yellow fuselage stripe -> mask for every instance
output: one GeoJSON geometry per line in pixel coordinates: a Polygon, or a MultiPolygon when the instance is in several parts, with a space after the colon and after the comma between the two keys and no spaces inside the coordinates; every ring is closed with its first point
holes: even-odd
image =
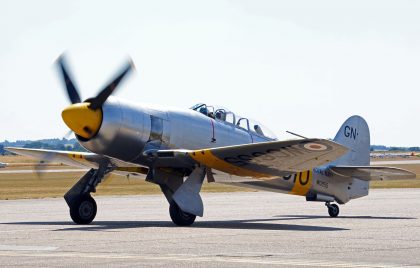
{"type": "Polygon", "coordinates": [[[304,172],[300,172],[294,175],[295,177],[295,182],[294,186],[290,192],[289,193],[289,194],[305,196],[311,188],[313,180],[313,173],[310,171],[306,171],[304,172]]]}
{"type": "Polygon", "coordinates": [[[225,161],[217,157],[209,150],[201,150],[199,151],[195,151],[189,154],[193,159],[202,164],[211,168],[230,174],[244,177],[265,178],[274,177],[271,175],[265,174],[253,171],[240,167],[236,166],[225,161]]]}

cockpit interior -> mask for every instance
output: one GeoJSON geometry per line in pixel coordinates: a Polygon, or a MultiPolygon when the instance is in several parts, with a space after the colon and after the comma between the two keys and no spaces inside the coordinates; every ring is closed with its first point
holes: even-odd
{"type": "Polygon", "coordinates": [[[240,128],[255,135],[255,134],[272,140],[277,140],[276,135],[269,129],[258,122],[254,120],[239,116],[236,115],[231,111],[225,108],[209,105],[203,103],[199,103],[191,107],[191,109],[211,118],[218,121],[235,126],[235,127],[240,128]]]}

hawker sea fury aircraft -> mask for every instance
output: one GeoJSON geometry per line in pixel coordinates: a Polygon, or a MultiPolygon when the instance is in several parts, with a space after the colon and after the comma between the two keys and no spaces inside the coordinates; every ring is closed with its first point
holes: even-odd
{"type": "Polygon", "coordinates": [[[386,179],[410,179],[416,177],[413,173],[399,169],[383,167],[369,167],[369,157],[370,141],[368,125],[360,116],[352,116],[343,124],[334,141],[322,139],[306,139],[279,141],[261,125],[244,117],[240,117],[226,109],[200,104],[188,109],[174,109],[136,104],[110,96],[122,80],[133,68],[130,62],[117,77],[95,97],[82,102],[62,57],[57,61],[72,105],[63,110],[62,117],[67,126],[74,132],[80,144],[91,152],[83,153],[15,148],[6,148],[10,151],[18,154],[57,161],[74,166],[92,168],[63,196],[69,206],[71,217],[76,224],[88,224],[94,220],[97,210],[96,204],[91,195],[107,173],[144,177],[148,182],[158,184],[170,205],[169,212],[174,223],[181,226],[192,225],[197,216],[203,216],[203,202],[199,194],[204,180],[251,188],[303,196],[309,201],[318,201],[325,202],[330,216],[335,217],[339,214],[338,206],[332,202],[344,204],[351,200],[368,194],[370,181],[386,179]]]}

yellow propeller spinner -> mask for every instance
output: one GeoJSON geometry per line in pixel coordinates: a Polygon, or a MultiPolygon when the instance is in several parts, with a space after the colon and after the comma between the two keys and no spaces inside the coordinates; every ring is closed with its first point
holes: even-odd
{"type": "Polygon", "coordinates": [[[66,125],[73,131],[78,135],[86,139],[89,139],[96,135],[100,128],[102,121],[102,109],[93,109],[89,107],[91,103],[87,103],[79,103],[73,104],[69,106],[62,111],[62,118],[66,125]]]}

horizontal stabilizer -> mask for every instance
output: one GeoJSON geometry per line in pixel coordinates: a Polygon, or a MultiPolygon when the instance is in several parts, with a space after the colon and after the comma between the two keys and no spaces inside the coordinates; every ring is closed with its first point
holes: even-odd
{"type": "Polygon", "coordinates": [[[329,168],[335,174],[339,176],[346,177],[351,177],[366,181],[394,180],[405,180],[416,179],[416,174],[407,170],[396,168],[391,167],[375,166],[337,166],[329,168]]]}

